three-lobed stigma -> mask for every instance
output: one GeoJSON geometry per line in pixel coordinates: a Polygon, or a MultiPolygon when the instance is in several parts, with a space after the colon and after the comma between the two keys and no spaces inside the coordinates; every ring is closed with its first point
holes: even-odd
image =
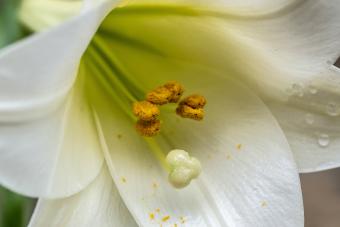
{"type": "Polygon", "coordinates": [[[198,177],[201,172],[201,165],[198,159],[189,156],[187,152],[183,150],[176,149],[169,152],[166,158],[166,160],[170,167],[170,172],[168,176],[168,179],[171,184],[176,188],[183,188],[190,184],[191,180],[192,180],[198,177]]]}

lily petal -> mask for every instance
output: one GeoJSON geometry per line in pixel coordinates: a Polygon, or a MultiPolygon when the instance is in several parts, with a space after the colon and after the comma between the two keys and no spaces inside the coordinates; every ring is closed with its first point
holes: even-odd
{"type": "Polygon", "coordinates": [[[299,1],[293,0],[242,0],[238,1],[228,0],[216,0],[212,1],[202,0],[164,0],[160,2],[156,0],[124,0],[122,5],[139,5],[143,4],[156,5],[164,4],[165,5],[184,5],[196,7],[200,7],[208,9],[213,9],[212,8],[216,9],[221,7],[225,10],[230,12],[234,12],[238,14],[247,15],[254,15],[260,13],[267,13],[275,11],[283,7],[287,7],[299,1]]]}
{"type": "Polygon", "coordinates": [[[337,1],[320,1],[298,1],[294,4],[272,13],[257,15],[244,15],[226,10],[208,10],[192,9],[180,10],[175,7],[164,6],[162,18],[155,8],[144,6],[139,6],[131,9],[119,9],[107,22],[114,28],[120,25],[119,29],[107,30],[108,24],[103,26],[103,36],[114,33],[119,35],[112,40],[150,50],[156,50],[161,55],[165,57],[207,65],[222,70],[229,70],[233,72],[225,75],[246,83],[254,91],[259,94],[276,117],[287,137],[296,159],[301,172],[316,171],[340,166],[340,156],[338,151],[340,144],[340,129],[339,76],[340,70],[332,65],[340,55],[339,27],[340,7],[337,1]],[[317,139],[329,136],[329,145],[321,145],[317,139]],[[313,124],[306,123],[311,114],[314,119],[313,124]],[[172,19],[164,19],[164,13],[172,19]],[[286,92],[294,90],[293,94],[286,92]]]}
{"type": "Polygon", "coordinates": [[[340,55],[340,29],[339,25],[340,15],[340,6],[338,1],[320,1],[305,1],[289,11],[279,13],[270,17],[253,20],[232,20],[231,25],[243,40],[249,51],[254,56],[244,56],[244,74],[252,87],[261,94],[264,100],[279,122],[287,137],[298,164],[300,172],[310,172],[323,170],[340,166],[340,156],[338,151],[340,147],[340,69],[333,65],[340,55]],[[252,60],[255,55],[257,60],[252,60]]]}
{"type": "Polygon", "coordinates": [[[44,33],[39,34],[17,44],[4,49],[0,54],[0,183],[5,186],[17,192],[30,196],[58,197],[67,196],[77,192],[89,184],[100,171],[103,159],[93,125],[93,120],[86,110],[87,106],[86,101],[78,96],[79,92],[76,87],[65,105],[64,102],[74,82],[80,57],[101,20],[113,6],[112,1],[90,11],[61,26],[44,33]],[[83,134],[79,133],[80,129],[83,134]]]}
{"type": "Polygon", "coordinates": [[[69,1],[55,0],[24,0],[22,2],[19,16],[21,20],[26,26],[35,31],[41,31],[52,26],[55,26],[76,15],[80,12],[83,2],[82,0],[69,1]]]}
{"type": "Polygon", "coordinates": [[[246,88],[229,79],[221,79],[221,73],[230,73],[229,71],[217,72],[194,63],[190,64],[160,56],[151,50],[139,49],[134,46],[100,38],[100,31],[83,58],[83,67],[88,79],[89,89],[88,93],[92,95],[92,101],[104,150],[104,154],[113,178],[124,201],[139,226],[152,226],[162,224],[179,224],[184,222],[191,226],[275,226],[303,226],[303,212],[301,194],[297,170],[289,147],[284,135],[275,120],[262,102],[246,88]],[[154,139],[143,139],[134,129],[134,120],[130,118],[131,103],[124,91],[131,91],[131,97],[134,93],[133,84],[140,87],[146,91],[167,81],[165,80],[178,80],[184,84],[188,92],[200,92],[208,98],[206,119],[201,123],[176,120],[175,106],[160,110],[168,117],[163,117],[162,134],[154,139]],[[173,149],[184,149],[200,159],[203,166],[203,173],[198,181],[179,191],[173,188],[167,180],[166,172],[162,167],[162,155],[173,149]],[[115,80],[125,87],[120,95],[119,88],[105,86],[115,80]],[[242,144],[242,150],[237,150],[237,144],[242,144]],[[97,58],[94,51],[98,51],[97,58]],[[100,62],[98,56],[103,57],[100,62]]]}
{"type": "Polygon", "coordinates": [[[65,199],[48,200],[40,199],[30,222],[29,227],[61,226],[66,227],[82,226],[84,227],[99,226],[103,227],[116,226],[127,226],[132,227],[137,226],[121,199],[109,173],[106,166],[103,166],[100,175],[86,188],[77,194],[65,199]]]}

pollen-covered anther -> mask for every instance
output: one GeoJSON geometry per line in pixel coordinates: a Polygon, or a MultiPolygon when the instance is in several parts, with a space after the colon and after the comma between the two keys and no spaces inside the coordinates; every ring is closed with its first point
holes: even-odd
{"type": "Polygon", "coordinates": [[[135,116],[144,121],[147,121],[154,120],[159,116],[160,112],[158,106],[147,101],[140,101],[142,102],[137,102],[133,104],[133,112],[135,116]]]}
{"type": "Polygon", "coordinates": [[[179,83],[176,81],[169,81],[163,86],[166,88],[170,91],[171,91],[171,97],[169,98],[169,102],[172,103],[177,103],[181,97],[184,91],[184,87],[179,83]]]}
{"type": "Polygon", "coordinates": [[[157,87],[157,88],[149,92],[146,96],[146,100],[154,104],[161,105],[169,103],[169,99],[170,101],[172,96],[172,91],[163,86],[159,87],[157,87]]]}
{"type": "Polygon", "coordinates": [[[176,149],[169,152],[166,158],[167,163],[170,167],[170,172],[168,178],[170,183],[176,188],[183,188],[190,184],[190,182],[194,179],[198,177],[201,172],[201,165],[199,161],[195,158],[194,157],[190,157],[188,153],[187,152],[183,150],[176,149]]]}
{"type": "Polygon", "coordinates": [[[137,131],[143,136],[150,137],[157,135],[160,132],[161,124],[160,120],[156,119],[155,120],[147,121],[145,121],[141,120],[137,121],[136,126],[137,131]]]}
{"type": "Polygon", "coordinates": [[[206,104],[207,101],[206,100],[204,96],[196,94],[192,95],[191,95],[183,99],[180,103],[182,105],[187,105],[193,108],[203,108],[206,104]]]}
{"type": "Polygon", "coordinates": [[[179,116],[180,116],[184,118],[189,118],[195,120],[202,120],[204,117],[204,109],[202,108],[194,108],[190,106],[183,104],[181,104],[177,107],[176,112],[179,116]]]}

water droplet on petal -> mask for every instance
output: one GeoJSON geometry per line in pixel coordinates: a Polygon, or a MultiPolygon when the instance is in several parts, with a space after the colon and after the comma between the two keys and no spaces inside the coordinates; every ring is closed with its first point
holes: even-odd
{"type": "Polygon", "coordinates": [[[314,119],[314,115],[309,113],[308,112],[305,116],[305,121],[306,123],[311,125],[312,124],[313,124],[315,120],[314,119]]]}
{"type": "Polygon", "coordinates": [[[288,96],[292,96],[294,93],[291,87],[286,89],[286,94],[287,92],[288,96]]]}
{"type": "Polygon", "coordinates": [[[318,144],[322,147],[327,147],[329,145],[330,141],[330,139],[328,135],[323,133],[321,133],[320,135],[319,133],[318,140],[318,144]]]}
{"type": "Polygon", "coordinates": [[[298,96],[301,97],[304,95],[303,86],[303,85],[298,83],[294,83],[293,85],[292,83],[292,88],[293,94],[298,96]]]}
{"type": "Polygon", "coordinates": [[[8,70],[1,68],[0,69],[0,79],[3,80],[7,80],[11,78],[10,76],[11,74],[8,70]]]}
{"type": "Polygon", "coordinates": [[[309,85],[308,90],[310,93],[311,94],[317,94],[318,91],[316,87],[312,85],[309,85]]]}
{"type": "Polygon", "coordinates": [[[326,109],[327,114],[331,116],[335,116],[339,115],[339,107],[336,103],[332,102],[331,102],[327,104],[326,109]]]}

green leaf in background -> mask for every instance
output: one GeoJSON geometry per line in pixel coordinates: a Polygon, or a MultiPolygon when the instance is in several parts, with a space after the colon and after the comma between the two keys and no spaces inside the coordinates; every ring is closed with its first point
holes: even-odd
{"type": "MultiPolygon", "coordinates": [[[[27,226],[30,217],[34,208],[35,200],[23,197],[8,190],[0,186],[0,227],[23,227],[27,226]]],[[[21,38],[26,35],[24,31],[17,18],[17,10],[20,4],[20,0],[0,0],[0,48],[1,48],[21,38]]]]}
{"type": "Polygon", "coordinates": [[[35,204],[35,200],[23,197],[12,192],[6,189],[0,187],[0,227],[23,227],[27,226],[35,204]]]}
{"type": "Polygon", "coordinates": [[[17,18],[17,10],[19,6],[20,2],[20,0],[0,0],[0,48],[11,43],[20,38],[23,36],[22,26],[20,24],[17,18]]]}

